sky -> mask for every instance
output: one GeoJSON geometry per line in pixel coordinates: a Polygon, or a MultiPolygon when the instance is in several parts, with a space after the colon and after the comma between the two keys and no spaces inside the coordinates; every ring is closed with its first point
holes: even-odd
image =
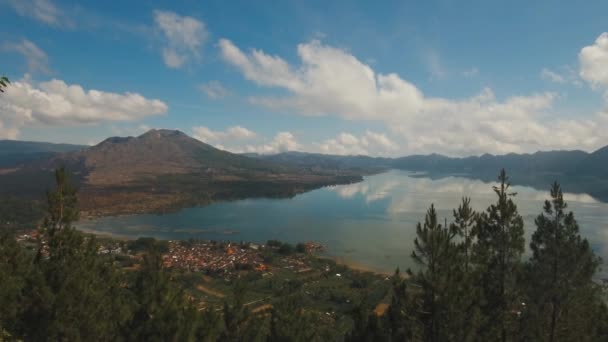
{"type": "Polygon", "coordinates": [[[0,0],[0,74],[10,78],[11,84],[0,97],[0,139],[6,139],[95,144],[110,136],[137,136],[152,128],[178,129],[202,141],[232,152],[274,153],[293,150],[348,155],[397,156],[432,153],[454,156],[535,152],[540,150],[577,149],[592,151],[608,144],[608,1],[571,1],[566,4],[552,1],[274,1],[126,1],[0,0]]]}

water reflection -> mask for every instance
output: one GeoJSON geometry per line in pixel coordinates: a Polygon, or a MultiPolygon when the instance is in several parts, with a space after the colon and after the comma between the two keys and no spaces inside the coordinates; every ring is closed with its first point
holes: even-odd
{"type": "MultiPolygon", "coordinates": [[[[368,177],[362,183],[330,187],[306,193],[291,199],[252,199],[227,203],[220,203],[205,207],[184,209],[176,213],[164,215],[138,215],[99,219],[80,223],[82,229],[131,237],[146,236],[169,239],[201,238],[206,239],[258,241],[263,242],[270,239],[278,239],[293,242],[315,240],[327,245],[330,254],[376,270],[389,272],[398,266],[404,269],[413,266],[410,257],[415,235],[415,224],[424,218],[424,214],[432,202],[441,218],[452,219],[452,209],[458,206],[463,196],[471,197],[473,207],[477,210],[483,210],[496,199],[491,187],[496,183],[468,178],[451,176],[439,178],[430,178],[399,171],[392,171],[368,177]]],[[[608,204],[599,201],[589,194],[568,192],[564,194],[581,227],[582,234],[587,237],[598,254],[608,261],[608,204]]],[[[512,186],[518,194],[515,200],[526,224],[526,241],[530,242],[530,236],[534,228],[534,218],[541,212],[543,203],[548,196],[549,182],[546,191],[540,191],[528,186],[512,186]]]]}

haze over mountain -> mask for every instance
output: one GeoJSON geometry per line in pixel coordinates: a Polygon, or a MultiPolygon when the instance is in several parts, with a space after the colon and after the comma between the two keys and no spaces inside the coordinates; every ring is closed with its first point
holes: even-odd
{"type": "Polygon", "coordinates": [[[76,151],[89,147],[84,145],[62,144],[43,142],[24,141],[12,140],[0,140],[0,167],[7,167],[22,164],[29,161],[47,158],[58,153],[76,151]]]}

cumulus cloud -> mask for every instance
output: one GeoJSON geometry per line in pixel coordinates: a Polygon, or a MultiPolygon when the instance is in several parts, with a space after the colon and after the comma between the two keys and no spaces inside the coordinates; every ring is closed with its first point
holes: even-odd
{"type": "Polygon", "coordinates": [[[209,36],[205,23],[192,17],[186,16],[181,16],[173,12],[156,10],[154,13],[154,20],[157,27],[162,33],[166,44],[162,51],[163,59],[166,65],[171,68],[179,68],[186,64],[187,62],[200,59],[201,51],[209,36]]]}
{"type": "Polygon", "coordinates": [[[273,138],[267,138],[242,126],[235,126],[222,130],[215,131],[203,126],[192,127],[192,135],[197,139],[210,144],[218,148],[237,153],[247,152],[252,153],[271,154],[290,151],[300,151],[340,155],[394,155],[399,150],[399,146],[384,133],[368,131],[359,136],[344,131],[335,137],[319,141],[311,141],[304,143],[299,142],[293,133],[286,131],[278,132],[273,138]]]}
{"type": "Polygon", "coordinates": [[[595,88],[602,86],[608,86],[608,32],[604,32],[596,39],[594,44],[586,47],[582,48],[579,54],[580,70],[580,77],[591,84],[595,88]]]}
{"type": "Polygon", "coordinates": [[[296,151],[300,150],[301,146],[294,136],[291,132],[279,132],[273,139],[270,143],[258,145],[249,145],[245,148],[244,152],[267,154],[279,153],[281,152],[296,151]]]}
{"type": "Polygon", "coordinates": [[[224,87],[222,85],[219,81],[214,80],[200,85],[199,88],[202,92],[206,94],[208,98],[213,99],[219,99],[227,97],[230,93],[230,91],[224,87]]]}
{"type": "Polygon", "coordinates": [[[254,138],[257,136],[255,132],[241,126],[234,126],[229,128],[224,131],[214,131],[204,126],[197,126],[192,129],[193,137],[199,140],[213,145],[222,149],[227,149],[226,144],[237,142],[254,138]]]}
{"type": "Polygon", "coordinates": [[[7,51],[13,51],[21,54],[27,63],[29,73],[33,73],[40,72],[46,74],[50,73],[48,58],[47,54],[35,44],[27,39],[23,39],[21,42],[15,43],[8,43],[4,44],[3,49],[7,51]]]}
{"type": "MultiPolygon", "coordinates": [[[[469,98],[451,99],[427,96],[412,83],[393,73],[386,74],[376,73],[371,67],[344,50],[323,44],[317,40],[297,45],[297,50],[301,63],[295,66],[288,63],[283,59],[255,49],[245,53],[226,38],[219,41],[222,58],[241,72],[245,78],[261,86],[285,89],[289,95],[277,97],[253,97],[250,102],[272,109],[293,112],[302,115],[314,116],[333,115],[350,120],[372,120],[384,122],[393,134],[398,135],[401,154],[438,152],[453,155],[488,153],[526,152],[548,149],[578,148],[591,149],[599,147],[608,137],[606,121],[595,115],[577,120],[562,119],[551,112],[558,97],[555,93],[544,92],[498,99],[492,90],[487,87],[469,98]]],[[[339,138],[335,142],[347,146],[339,138]]]]}
{"type": "Polygon", "coordinates": [[[69,27],[74,26],[72,22],[61,9],[56,6],[51,0],[8,0],[8,3],[19,15],[32,18],[50,26],[60,26],[69,27]]]}
{"type": "Polygon", "coordinates": [[[221,149],[236,153],[250,153],[271,154],[289,151],[299,150],[302,146],[291,132],[279,132],[269,141],[265,139],[256,133],[242,126],[236,126],[230,127],[223,131],[214,131],[204,126],[197,126],[192,129],[193,137],[221,149]]]}
{"type": "Polygon", "coordinates": [[[30,124],[59,125],[64,124],[88,124],[111,121],[124,121],[141,119],[148,116],[163,114],[168,110],[167,104],[157,99],[148,99],[137,93],[126,93],[122,94],[93,90],[85,90],[79,85],[68,85],[63,81],[54,79],[46,82],[35,83],[26,78],[19,81],[14,81],[0,98],[0,134],[9,137],[16,137],[21,127],[30,124]]]}
{"type": "Polygon", "coordinates": [[[389,139],[386,135],[387,134],[368,131],[361,137],[357,137],[353,134],[342,132],[336,138],[328,139],[318,145],[319,152],[327,154],[344,155],[390,155],[398,150],[398,145],[389,139]]]}

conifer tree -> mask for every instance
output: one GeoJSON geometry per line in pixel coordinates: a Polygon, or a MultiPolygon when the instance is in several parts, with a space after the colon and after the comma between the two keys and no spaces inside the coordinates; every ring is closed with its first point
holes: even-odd
{"type": "Polygon", "coordinates": [[[589,332],[571,328],[581,324],[567,321],[578,318],[571,314],[578,312],[577,316],[581,315],[587,317],[587,323],[595,320],[593,309],[595,305],[581,305],[585,302],[581,296],[595,296],[597,303],[603,302],[598,294],[598,287],[593,281],[593,277],[599,267],[600,261],[595,255],[587,240],[580,237],[579,228],[572,212],[566,212],[567,205],[564,200],[562,190],[558,183],[554,183],[551,188],[550,193],[551,198],[545,202],[543,212],[535,219],[537,230],[533,233],[530,245],[533,254],[527,265],[530,295],[530,326],[534,328],[535,332],[532,337],[541,340],[551,341],[564,340],[583,340],[589,332]],[[575,335],[576,330],[584,335],[575,335]]]}
{"type": "Polygon", "coordinates": [[[0,78],[0,93],[3,93],[10,83],[9,79],[7,77],[3,76],[1,77],[0,78]]]}
{"type": "Polygon", "coordinates": [[[473,230],[477,218],[477,214],[470,205],[471,199],[463,196],[462,202],[457,209],[453,210],[454,222],[450,228],[451,234],[454,236],[458,236],[461,240],[459,244],[460,251],[462,254],[462,265],[465,273],[469,272],[471,254],[471,250],[474,239],[473,230]]]}
{"type": "Polygon", "coordinates": [[[25,308],[25,303],[27,299],[27,293],[25,292],[27,275],[31,272],[31,258],[8,231],[0,232],[0,341],[3,340],[3,332],[5,340],[10,340],[9,336],[13,336],[24,329],[23,328],[21,319],[25,308]]]}
{"type": "Polygon", "coordinates": [[[419,339],[421,334],[419,325],[416,320],[417,310],[417,305],[414,297],[408,291],[407,283],[402,278],[398,267],[391,279],[392,287],[392,293],[391,302],[383,317],[383,325],[387,331],[388,338],[392,341],[410,341],[419,339]]]}
{"type": "Polygon", "coordinates": [[[47,233],[51,236],[58,230],[71,227],[71,224],[79,218],[79,212],[77,206],[77,189],[72,183],[69,174],[63,166],[55,170],[54,176],[56,183],[56,188],[52,191],[47,191],[47,215],[44,221],[44,227],[47,233]]]}
{"type": "Polygon", "coordinates": [[[86,236],[72,227],[72,223],[78,216],[78,210],[76,206],[76,189],[70,184],[68,174],[63,167],[55,171],[56,189],[47,193],[48,203],[48,213],[41,231],[38,252],[32,272],[27,277],[26,290],[28,294],[23,319],[26,324],[23,332],[27,339],[76,340],[111,340],[115,338],[129,315],[123,304],[124,291],[121,287],[116,270],[110,262],[98,255],[98,245],[94,237],[86,236]]]}
{"type": "Polygon", "coordinates": [[[438,341],[447,340],[449,333],[447,324],[450,318],[454,299],[450,295],[453,277],[457,271],[457,247],[451,242],[452,236],[449,229],[438,223],[437,214],[433,204],[426,213],[424,224],[418,223],[416,230],[417,236],[414,241],[415,249],[412,253],[412,257],[420,268],[413,280],[421,286],[421,305],[418,316],[424,327],[423,340],[428,341],[438,341]]]}
{"type": "Polygon", "coordinates": [[[135,310],[133,318],[129,324],[129,335],[131,340],[146,341],[191,340],[196,332],[196,327],[191,324],[191,320],[196,320],[196,311],[192,311],[191,304],[187,302],[184,292],[173,283],[168,273],[162,269],[162,260],[161,253],[154,247],[144,257],[141,268],[138,272],[135,281],[131,290],[135,298],[135,310]]]}
{"type": "Polygon", "coordinates": [[[493,188],[498,198],[497,202],[493,204],[484,212],[479,215],[475,229],[477,241],[474,248],[477,267],[478,280],[483,288],[483,297],[482,310],[486,320],[485,324],[480,332],[485,339],[506,341],[516,329],[517,314],[512,312],[517,301],[518,291],[516,281],[520,266],[520,259],[524,249],[524,228],[523,218],[519,214],[512,198],[517,194],[510,192],[509,180],[503,168],[498,178],[499,184],[493,188]]]}
{"type": "Polygon", "coordinates": [[[474,269],[471,264],[472,249],[475,239],[474,230],[478,215],[471,206],[471,198],[463,197],[460,206],[453,211],[454,222],[450,226],[450,233],[454,238],[457,250],[452,260],[452,272],[449,286],[446,293],[449,298],[451,316],[446,324],[450,333],[449,339],[455,341],[474,341],[481,318],[479,306],[480,288],[476,282],[474,269]]]}

